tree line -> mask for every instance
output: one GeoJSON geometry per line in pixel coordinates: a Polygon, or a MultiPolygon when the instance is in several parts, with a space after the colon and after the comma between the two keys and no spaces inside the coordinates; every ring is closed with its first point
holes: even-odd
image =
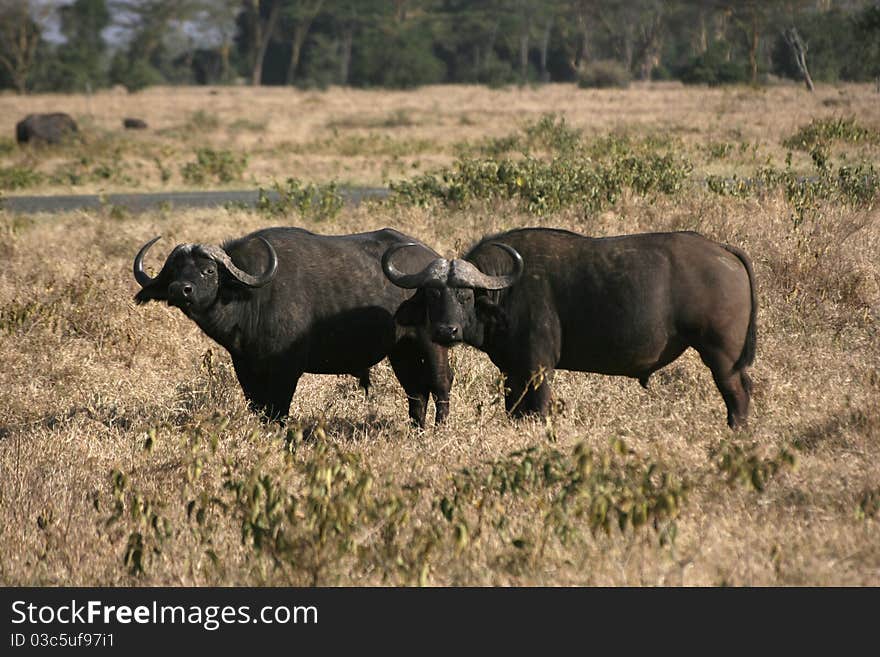
{"type": "Polygon", "coordinates": [[[155,84],[212,84],[293,85],[312,88],[339,85],[403,88],[435,83],[525,84],[574,81],[584,86],[622,86],[632,79],[678,79],[688,83],[717,84],[741,82],[760,83],[772,75],[810,81],[867,80],[880,77],[880,2],[863,0],[149,0],[73,0],[60,6],[40,0],[0,0],[0,87],[19,91],[85,91],[120,84],[134,91],[155,84]]]}

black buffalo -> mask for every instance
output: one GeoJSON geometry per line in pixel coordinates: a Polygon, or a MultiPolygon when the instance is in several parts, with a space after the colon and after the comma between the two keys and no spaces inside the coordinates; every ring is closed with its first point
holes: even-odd
{"type": "MultiPolygon", "coordinates": [[[[268,228],[221,245],[183,244],[176,246],[154,279],[143,271],[143,257],[158,237],[145,244],[134,259],[134,276],[142,288],[134,298],[139,305],[155,299],[177,307],[230,353],[238,380],[252,408],[270,418],[286,417],[298,380],[303,373],[350,374],[359,377],[362,387],[369,387],[369,368],[387,356],[409,399],[409,415],[416,424],[424,426],[429,395],[434,394],[437,424],[444,420],[448,412],[448,395],[452,380],[446,347],[434,344],[424,330],[396,326],[394,313],[409,294],[388,283],[380,266],[381,255],[394,245],[413,242],[412,238],[390,229],[345,236],[322,236],[297,228],[268,228]]],[[[438,254],[420,243],[407,251],[409,266],[422,268],[438,254]]]]}
{"type": "Polygon", "coordinates": [[[78,131],[77,124],[71,116],[65,113],[50,113],[46,114],[30,114],[16,124],[16,139],[19,144],[31,143],[54,144],[59,144],[66,138],[78,131]]]}
{"type": "Polygon", "coordinates": [[[746,254],[734,247],[716,243],[692,232],[656,233],[594,239],[563,230],[527,228],[484,238],[460,260],[437,259],[419,271],[394,263],[403,246],[393,246],[383,257],[383,271],[395,285],[419,291],[397,312],[401,324],[429,326],[434,341],[447,346],[462,341],[486,352],[507,378],[506,408],[514,415],[535,412],[546,415],[550,402],[550,381],[555,368],[634,377],[646,388],[651,374],[678,358],[688,347],[693,347],[710,370],[727,407],[727,422],[732,428],[746,422],[752,384],[745,370],[755,355],[757,301],[752,267],[746,254]]]}

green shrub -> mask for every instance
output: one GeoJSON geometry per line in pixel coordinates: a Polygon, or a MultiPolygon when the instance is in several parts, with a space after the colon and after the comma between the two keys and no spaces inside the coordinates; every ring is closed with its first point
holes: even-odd
{"type": "MultiPolygon", "coordinates": [[[[267,121],[258,121],[242,118],[243,119],[238,119],[229,124],[228,129],[231,132],[239,132],[243,131],[258,132],[264,132],[267,126],[267,121]]],[[[217,125],[219,125],[219,121],[218,119],[217,125]]]]}
{"type": "Polygon", "coordinates": [[[517,152],[528,154],[538,151],[551,154],[570,154],[581,147],[581,131],[567,125],[564,117],[551,113],[544,114],[536,121],[525,124],[520,130],[502,137],[489,137],[475,144],[461,143],[456,145],[456,152],[463,157],[479,155],[491,158],[498,158],[508,153],[517,152]]]}
{"type": "Polygon", "coordinates": [[[317,221],[334,218],[344,206],[344,200],[338,189],[338,185],[335,181],[327,184],[304,184],[295,178],[288,178],[283,185],[279,183],[274,184],[274,190],[278,195],[278,200],[273,200],[265,190],[260,189],[257,210],[262,213],[272,216],[280,216],[287,215],[295,211],[302,217],[317,221]]]}
{"type": "Polygon", "coordinates": [[[631,75],[627,68],[621,63],[615,60],[600,60],[580,65],[576,73],[578,86],[584,88],[625,88],[629,86],[631,75]]]}
{"type": "Polygon", "coordinates": [[[12,166],[10,167],[0,168],[0,189],[11,190],[22,189],[39,185],[44,179],[44,175],[27,167],[12,166]]]}
{"type": "Polygon", "coordinates": [[[565,207],[579,206],[590,213],[616,203],[626,188],[643,195],[655,192],[670,194],[678,192],[693,168],[691,164],[672,155],[652,154],[617,156],[606,162],[594,162],[586,158],[561,156],[547,162],[530,157],[520,160],[460,159],[450,168],[422,175],[410,180],[391,183],[392,202],[423,206],[436,202],[458,204],[479,200],[510,199],[519,201],[528,211],[538,215],[544,215],[565,207]]]}
{"type": "Polygon", "coordinates": [[[717,42],[702,54],[695,57],[679,71],[679,77],[686,84],[706,84],[710,86],[748,82],[750,78],[746,63],[736,58],[728,59],[726,50],[727,46],[721,42],[717,42]]]}
{"type": "Polygon", "coordinates": [[[424,28],[417,25],[391,34],[384,31],[377,30],[364,34],[360,47],[364,49],[353,58],[352,73],[353,82],[360,85],[399,88],[411,88],[422,85],[442,82],[446,75],[446,68],[444,62],[435,56],[430,48],[431,40],[424,28]]]}
{"type": "Polygon", "coordinates": [[[124,85],[129,92],[135,92],[150,86],[162,84],[165,80],[161,72],[145,60],[137,60],[133,62],[129,62],[126,56],[120,52],[112,62],[110,74],[112,82],[124,85]]]}
{"type": "Polygon", "coordinates": [[[184,126],[184,130],[188,133],[197,132],[210,132],[220,128],[220,118],[215,114],[202,110],[198,110],[190,114],[184,126]]]}
{"type": "Polygon", "coordinates": [[[708,189],[715,194],[742,197],[747,197],[781,188],[793,212],[793,223],[799,226],[806,218],[817,215],[820,201],[837,203],[860,208],[872,209],[880,197],[880,176],[872,164],[868,163],[841,166],[835,171],[831,163],[821,151],[813,150],[813,160],[816,171],[814,175],[806,176],[796,173],[789,167],[782,169],[766,166],[759,168],[751,178],[707,176],[706,181],[708,189]]]}
{"type": "Polygon", "coordinates": [[[208,148],[197,149],[196,156],[196,161],[187,163],[181,168],[181,173],[185,181],[191,184],[203,184],[211,179],[221,183],[226,183],[241,179],[247,164],[247,155],[237,155],[228,150],[215,150],[208,148]]]}
{"type": "Polygon", "coordinates": [[[781,470],[794,468],[796,464],[796,459],[793,453],[784,448],[780,449],[776,455],[767,457],[758,456],[756,444],[745,447],[730,440],[725,440],[716,447],[711,455],[719,471],[725,475],[729,484],[737,484],[750,487],[760,492],[764,490],[768,482],[781,470]]]}
{"type": "Polygon", "coordinates": [[[523,130],[529,149],[540,148],[552,153],[567,154],[576,150],[580,143],[581,134],[579,130],[566,125],[565,118],[551,113],[542,115],[538,121],[526,125],[523,130]]]}
{"type": "Polygon", "coordinates": [[[833,117],[835,118],[814,119],[808,124],[799,128],[797,132],[783,140],[782,144],[787,148],[805,151],[810,151],[822,143],[837,141],[852,143],[875,143],[880,141],[880,131],[868,129],[858,124],[854,117],[833,117]]]}

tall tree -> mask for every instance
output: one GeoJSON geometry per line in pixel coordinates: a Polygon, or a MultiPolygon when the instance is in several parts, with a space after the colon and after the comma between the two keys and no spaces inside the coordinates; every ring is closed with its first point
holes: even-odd
{"type": "Polygon", "coordinates": [[[758,84],[758,66],[759,52],[764,34],[775,12],[779,10],[780,4],[785,0],[739,0],[735,2],[725,2],[725,8],[733,20],[741,29],[745,37],[747,46],[750,76],[752,84],[758,84]]]}
{"type": "Polygon", "coordinates": [[[294,83],[301,56],[302,49],[311,28],[313,22],[320,12],[324,4],[324,0],[286,0],[281,10],[281,20],[282,30],[288,35],[291,49],[285,81],[287,85],[294,83]]]}
{"type": "Polygon", "coordinates": [[[869,65],[875,78],[876,90],[880,94],[880,3],[864,8],[856,20],[856,28],[864,43],[871,44],[862,55],[871,60],[869,65]]]}
{"type": "Polygon", "coordinates": [[[42,32],[38,23],[31,14],[31,4],[25,0],[0,0],[0,64],[7,72],[18,93],[23,94],[27,92],[29,82],[35,67],[38,49],[42,40],[42,32]]]}
{"type": "Polygon", "coordinates": [[[220,80],[229,81],[232,76],[230,62],[232,48],[237,28],[236,20],[242,9],[240,0],[199,0],[190,31],[195,32],[198,44],[213,49],[217,54],[220,60],[220,80]]]}
{"type": "Polygon", "coordinates": [[[263,66],[269,43],[276,29],[281,16],[282,0],[244,0],[245,16],[250,27],[251,73],[251,84],[258,87],[262,82],[263,66]]]}
{"type": "Polygon", "coordinates": [[[617,56],[630,71],[634,71],[643,79],[649,78],[653,68],[658,64],[666,29],[665,18],[666,3],[661,0],[608,0],[600,3],[594,15],[610,39],[617,56]]]}
{"type": "Polygon", "coordinates": [[[185,53],[192,50],[192,40],[183,26],[195,17],[200,7],[199,0],[109,0],[108,5],[116,25],[122,28],[128,35],[128,44],[124,55],[117,55],[111,68],[111,76],[115,81],[123,83],[131,89],[166,80],[173,68],[174,46],[185,53]]]}
{"type": "Polygon", "coordinates": [[[110,24],[110,14],[105,0],[77,0],[71,4],[63,6],[59,9],[60,29],[66,40],[57,50],[58,69],[55,87],[66,89],[82,89],[87,86],[98,87],[104,83],[106,74],[103,68],[103,61],[106,45],[102,32],[110,24]]]}
{"type": "Polygon", "coordinates": [[[567,51],[569,66],[573,72],[585,65],[593,58],[595,49],[593,41],[598,22],[598,17],[601,0],[569,0],[565,4],[563,11],[563,34],[568,37],[567,42],[572,45],[567,51]]]}

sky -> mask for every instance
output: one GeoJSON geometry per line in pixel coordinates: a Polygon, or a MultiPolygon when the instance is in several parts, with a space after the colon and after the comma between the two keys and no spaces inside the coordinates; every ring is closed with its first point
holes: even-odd
{"type": "MultiPolygon", "coordinates": [[[[33,15],[43,28],[43,36],[50,43],[59,44],[64,42],[64,37],[61,33],[58,9],[63,6],[73,5],[74,0],[28,0],[33,15]]],[[[101,34],[111,50],[124,44],[127,39],[127,30],[117,25],[110,24],[101,34]]],[[[184,26],[186,32],[195,34],[199,31],[196,26],[190,25],[189,29],[184,26]]],[[[114,16],[111,10],[111,23],[113,23],[114,16]]]]}

